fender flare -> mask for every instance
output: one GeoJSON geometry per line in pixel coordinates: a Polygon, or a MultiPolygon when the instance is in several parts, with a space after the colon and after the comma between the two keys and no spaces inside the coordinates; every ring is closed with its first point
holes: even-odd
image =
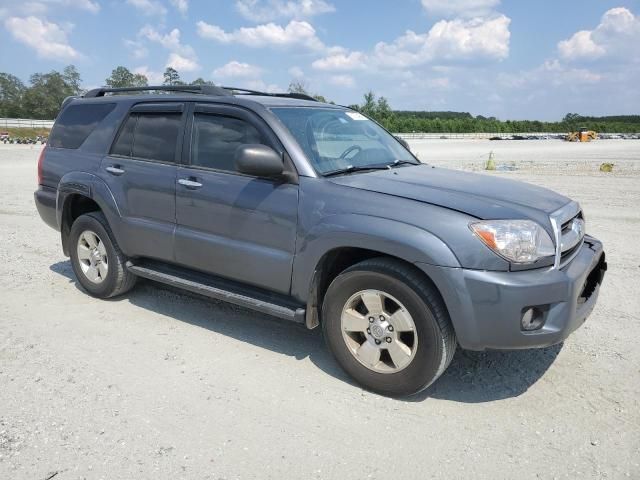
{"type": "Polygon", "coordinates": [[[56,219],[60,228],[62,241],[63,252],[68,256],[68,248],[67,241],[70,225],[65,229],[63,214],[68,205],[69,200],[72,195],[81,195],[91,199],[98,205],[105,216],[114,235],[119,244],[119,221],[121,214],[114,197],[109,187],[101,178],[94,174],[86,172],[70,172],[62,177],[59,183],[57,191],[56,208],[56,219]]]}
{"type": "Polygon", "coordinates": [[[459,261],[446,243],[434,234],[419,227],[387,218],[356,214],[342,214],[327,217],[302,234],[302,241],[295,258],[292,277],[292,297],[305,302],[310,298],[314,285],[314,278],[320,264],[328,253],[339,248],[360,248],[375,251],[401,259],[412,264],[419,263],[451,267],[460,267],[459,261]]]}

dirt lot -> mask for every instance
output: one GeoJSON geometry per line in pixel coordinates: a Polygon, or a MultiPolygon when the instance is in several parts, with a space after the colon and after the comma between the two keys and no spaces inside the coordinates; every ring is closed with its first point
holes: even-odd
{"type": "Polygon", "coordinates": [[[32,202],[39,147],[0,146],[0,479],[11,479],[77,479],[192,478],[203,479],[268,478],[406,479],[451,478],[640,478],[640,248],[640,141],[605,141],[584,145],[544,142],[433,141],[414,144],[424,161],[478,169],[489,150],[495,150],[497,164],[516,162],[517,171],[492,173],[551,187],[580,201],[586,211],[589,232],[604,240],[610,268],[593,316],[560,347],[510,353],[457,353],[449,370],[431,389],[414,399],[394,400],[368,393],[351,384],[324,350],[320,333],[239,309],[145,283],[126,296],[108,302],[92,299],[77,288],[68,259],[60,251],[58,233],[42,224],[32,202]],[[617,163],[613,174],[598,173],[597,165],[604,160],[617,163]]]}

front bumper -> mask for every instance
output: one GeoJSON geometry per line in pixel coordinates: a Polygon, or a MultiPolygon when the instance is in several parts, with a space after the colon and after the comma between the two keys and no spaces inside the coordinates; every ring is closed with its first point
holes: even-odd
{"type": "Polygon", "coordinates": [[[586,320],[595,306],[606,267],[602,243],[593,237],[585,236],[584,243],[575,257],[562,269],[542,269],[514,272],[495,272],[433,266],[424,264],[417,265],[426,272],[438,287],[448,308],[459,343],[462,348],[473,350],[498,349],[514,349],[546,347],[563,341],[586,320]],[[544,316],[544,325],[536,331],[524,331],[521,326],[522,313],[529,307],[538,307],[544,316]]]}

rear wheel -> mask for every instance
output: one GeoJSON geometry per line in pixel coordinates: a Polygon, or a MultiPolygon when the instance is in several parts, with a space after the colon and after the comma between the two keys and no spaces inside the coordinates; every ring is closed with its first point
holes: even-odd
{"type": "Polygon", "coordinates": [[[446,309],[436,289],[426,278],[409,266],[393,259],[380,258],[365,261],[351,267],[334,279],[327,291],[323,304],[323,331],[330,350],[344,370],[366,388],[387,395],[407,395],[417,393],[430,385],[442,374],[452,359],[456,345],[455,335],[446,309]]]}
{"type": "Polygon", "coordinates": [[[99,212],[92,212],[80,216],[74,222],[70,232],[69,241],[71,261],[74,272],[81,286],[90,294],[99,298],[107,298],[122,294],[131,289],[135,285],[136,277],[126,269],[126,258],[119,248],[103,214],[99,212]]]}

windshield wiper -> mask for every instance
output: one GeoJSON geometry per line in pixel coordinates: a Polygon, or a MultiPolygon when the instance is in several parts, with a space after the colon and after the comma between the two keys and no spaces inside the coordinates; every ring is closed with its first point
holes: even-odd
{"type": "Polygon", "coordinates": [[[399,159],[387,165],[389,166],[387,167],[394,167],[396,166],[408,164],[413,165],[418,165],[421,163],[413,161],[403,159],[401,160],[399,159]]]}
{"type": "Polygon", "coordinates": [[[349,165],[347,167],[330,171],[323,173],[323,177],[327,177],[357,172],[371,170],[386,170],[391,167],[388,165],[377,165],[359,166],[349,165]]]}

